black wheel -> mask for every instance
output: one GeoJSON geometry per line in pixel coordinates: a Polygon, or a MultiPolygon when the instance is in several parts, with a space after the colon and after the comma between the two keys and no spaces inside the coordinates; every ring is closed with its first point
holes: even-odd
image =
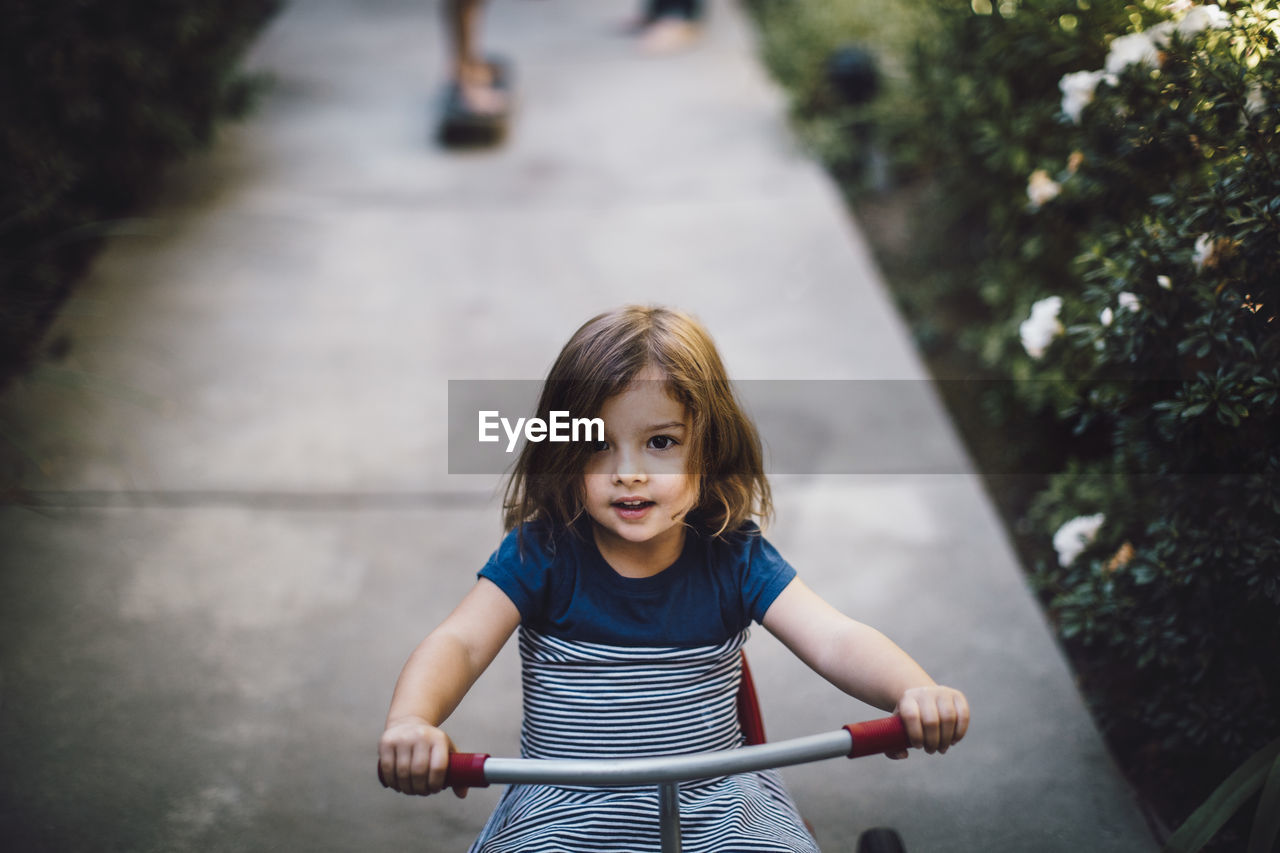
{"type": "Polygon", "coordinates": [[[867,830],[860,835],[857,849],[857,853],[905,853],[905,847],[898,833],[894,829],[880,827],[867,830]]]}

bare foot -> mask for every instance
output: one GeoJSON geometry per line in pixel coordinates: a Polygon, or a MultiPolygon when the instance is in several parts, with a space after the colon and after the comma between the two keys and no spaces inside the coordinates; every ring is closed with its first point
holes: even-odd
{"type": "Polygon", "coordinates": [[[510,105],[507,93],[495,86],[495,77],[493,68],[486,62],[473,62],[463,65],[459,70],[457,81],[462,101],[468,112],[480,116],[500,116],[507,112],[510,105]]]}
{"type": "Polygon", "coordinates": [[[697,41],[700,31],[696,22],[680,17],[661,17],[642,30],[639,43],[642,51],[654,55],[669,54],[688,48],[697,41]]]}

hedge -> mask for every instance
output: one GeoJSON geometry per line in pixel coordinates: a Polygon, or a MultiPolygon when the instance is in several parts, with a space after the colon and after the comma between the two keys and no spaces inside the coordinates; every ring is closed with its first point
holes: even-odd
{"type": "Polygon", "coordinates": [[[5,84],[0,93],[0,256],[0,383],[28,360],[47,323],[114,219],[132,212],[155,186],[163,166],[210,141],[217,119],[244,111],[253,81],[236,70],[237,59],[252,37],[277,9],[281,0],[163,0],[6,0],[0,30],[0,56],[5,84]]]}
{"type": "MultiPolygon", "coordinates": [[[[922,178],[929,188],[908,249],[890,257],[891,283],[933,362],[956,374],[991,379],[961,402],[961,417],[996,440],[976,453],[988,472],[1027,475],[990,477],[1033,580],[1074,663],[1092,708],[1127,770],[1170,823],[1180,821],[1234,766],[1280,734],[1280,348],[1280,10],[1265,0],[1199,6],[1187,0],[931,0],[924,4],[838,3],[896,18],[879,39],[873,24],[817,36],[810,23],[833,15],[798,0],[783,5],[759,0],[766,54],[791,88],[801,129],[825,155],[833,113],[819,55],[803,58],[807,40],[827,45],[848,37],[887,47],[888,94],[877,107],[879,144],[896,156],[899,179],[922,178]],[[902,21],[911,21],[913,36],[901,39],[902,21]]],[[[846,179],[864,141],[850,134],[833,162],[846,179]]],[[[879,202],[855,184],[849,190],[870,206],[879,202]]]]}

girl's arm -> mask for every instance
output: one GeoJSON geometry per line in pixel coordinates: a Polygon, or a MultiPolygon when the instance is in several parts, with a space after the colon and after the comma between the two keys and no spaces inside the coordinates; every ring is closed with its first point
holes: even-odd
{"type": "MultiPolygon", "coordinates": [[[[801,582],[795,578],[776,599],[764,616],[763,625],[811,668],[848,694],[881,709],[895,712],[902,718],[913,745],[930,752],[945,751],[964,736],[969,723],[969,708],[962,692],[937,685],[912,658],[880,632],[842,614],[801,582]]],[[[905,752],[892,757],[906,757],[905,752]]]]}
{"type": "Polygon", "coordinates": [[[379,748],[379,766],[384,785],[407,794],[429,794],[441,791],[453,743],[438,727],[448,718],[474,683],[493,660],[520,622],[519,611],[498,586],[483,577],[444,621],[421,642],[408,659],[397,682],[379,748]]]}

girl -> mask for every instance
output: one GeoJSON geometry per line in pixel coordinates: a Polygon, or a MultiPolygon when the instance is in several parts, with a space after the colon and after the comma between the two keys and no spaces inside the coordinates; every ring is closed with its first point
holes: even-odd
{"type": "MultiPolygon", "coordinates": [[[[526,444],[507,487],[505,507],[506,538],[480,571],[477,585],[411,655],[397,684],[378,754],[383,783],[407,795],[440,792],[453,743],[440,727],[518,626],[523,671],[524,717],[521,752],[525,757],[596,758],[678,754],[735,748],[743,743],[735,703],[748,624],[758,621],[811,667],[849,695],[901,716],[914,746],[942,753],[964,736],[970,715],[961,692],[936,685],[913,660],[879,632],[843,616],[805,586],[750,519],[768,519],[772,509],[759,438],[735,398],[714,345],[699,323],[681,313],[661,308],[627,307],[592,318],[573,335],[550,370],[537,408],[544,421],[552,410],[604,420],[604,441],[526,444]]],[[[472,848],[472,853],[549,850],[636,851],[659,847],[656,794],[652,787],[607,790],[511,785],[472,848]]],[[[778,775],[771,771],[688,783],[679,790],[685,850],[817,851],[778,775]]]]}

